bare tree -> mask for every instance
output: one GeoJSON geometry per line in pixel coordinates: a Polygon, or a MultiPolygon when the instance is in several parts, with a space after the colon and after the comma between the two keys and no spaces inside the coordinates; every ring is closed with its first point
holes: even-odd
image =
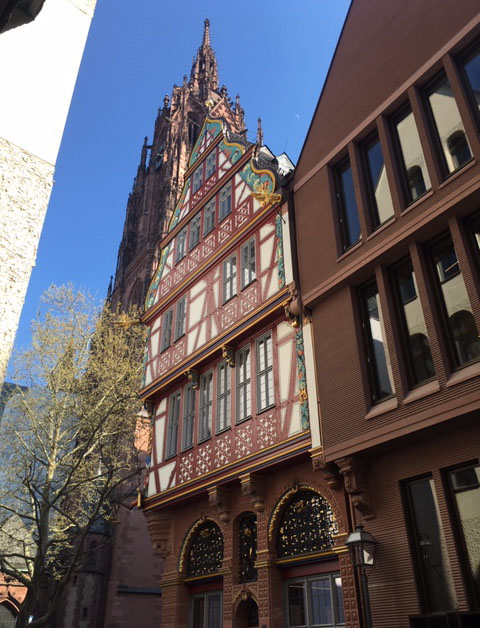
{"type": "Polygon", "coordinates": [[[59,603],[63,591],[73,572],[85,559],[85,539],[92,527],[112,513],[112,503],[132,488],[132,478],[140,471],[134,443],[136,417],[141,406],[137,394],[141,384],[142,358],[146,332],[141,325],[131,324],[136,313],[120,314],[111,312],[108,307],[96,307],[92,299],[68,287],[52,287],[46,293],[33,330],[32,346],[18,357],[15,380],[22,384],[11,398],[0,427],[0,458],[4,467],[0,474],[0,571],[23,584],[28,591],[15,626],[22,628],[27,625],[29,616],[35,615],[31,627],[46,625],[59,603]],[[40,601],[46,582],[49,582],[49,602],[38,617],[40,601]]]}

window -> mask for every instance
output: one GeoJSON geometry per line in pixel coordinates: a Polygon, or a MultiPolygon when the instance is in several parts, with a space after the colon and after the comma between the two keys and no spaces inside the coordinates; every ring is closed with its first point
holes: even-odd
{"type": "Polygon", "coordinates": [[[201,217],[199,213],[191,220],[190,224],[189,245],[189,251],[196,247],[199,243],[200,237],[200,223],[201,217]]]}
{"type": "Polygon", "coordinates": [[[194,422],[195,400],[195,390],[192,384],[190,383],[185,386],[184,391],[183,427],[182,434],[182,451],[192,446],[193,442],[193,428],[194,422]]]}
{"type": "Polygon", "coordinates": [[[269,333],[256,340],[256,356],[257,378],[257,411],[261,411],[269,407],[274,404],[273,368],[272,334],[269,333]]]}
{"type": "Polygon", "coordinates": [[[186,304],[186,297],[182,297],[177,303],[176,310],[175,332],[174,341],[178,340],[185,332],[185,326],[186,304]]]}
{"type": "Polygon", "coordinates": [[[368,186],[372,211],[372,217],[373,227],[375,228],[384,223],[394,215],[393,206],[385,166],[382,150],[378,136],[376,134],[363,145],[367,174],[368,186]]]}
{"type": "Polygon", "coordinates": [[[393,276],[399,307],[399,311],[405,338],[405,345],[410,385],[417,385],[435,376],[435,372],[423,313],[418,293],[415,275],[409,260],[394,269],[393,276]]]}
{"type": "MultiPolygon", "coordinates": [[[[208,519],[197,527],[194,533],[187,559],[186,574],[189,577],[193,577],[216,573],[221,569],[224,553],[224,544],[222,532],[218,526],[214,521],[208,519]]],[[[210,624],[206,625],[210,628],[210,624]]]]}
{"type": "Polygon", "coordinates": [[[193,176],[193,193],[195,193],[202,185],[203,179],[202,172],[203,168],[203,164],[202,164],[194,171],[193,176]]]}
{"type": "Polygon", "coordinates": [[[161,342],[161,351],[165,350],[170,346],[171,340],[172,321],[173,315],[173,309],[169,309],[168,311],[164,313],[163,318],[163,322],[161,342]]]}
{"type": "Polygon", "coordinates": [[[235,361],[236,367],[236,390],[237,414],[236,419],[237,423],[243,421],[251,416],[251,383],[250,360],[250,347],[247,346],[237,352],[235,361]]]}
{"type": "Polygon", "coordinates": [[[394,120],[394,126],[401,159],[402,172],[404,176],[406,197],[407,203],[413,202],[428,190],[431,185],[414,117],[412,112],[409,108],[403,110],[394,120]]]}
{"type": "Polygon", "coordinates": [[[176,455],[177,449],[178,428],[180,405],[180,392],[174,392],[169,399],[169,406],[167,428],[166,451],[166,458],[176,455]]]}
{"type": "Polygon", "coordinates": [[[479,575],[480,565],[480,545],[478,541],[480,526],[480,467],[477,463],[452,470],[447,473],[448,483],[454,507],[453,512],[459,535],[460,552],[463,558],[463,565],[467,583],[476,607],[480,607],[480,579],[479,575]]]}
{"type": "Polygon", "coordinates": [[[230,426],[231,422],[231,368],[227,362],[221,362],[217,368],[217,423],[216,428],[217,432],[223,431],[230,426]]]}
{"type": "MultiPolygon", "coordinates": [[[[467,229],[471,236],[473,244],[474,252],[478,263],[480,263],[480,213],[475,213],[469,220],[467,224],[467,229]]],[[[478,268],[480,269],[480,265],[478,268]]]]}
{"type": "Polygon", "coordinates": [[[206,180],[215,172],[216,168],[216,151],[214,150],[207,156],[206,161],[206,180]]]}
{"type": "Polygon", "coordinates": [[[329,574],[320,576],[288,582],[286,586],[286,594],[288,610],[288,628],[310,627],[317,626],[333,627],[345,625],[345,621],[341,578],[339,574],[329,574]]]}
{"type": "Polygon", "coordinates": [[[241,286],[244,288],[254,281],[256,277],[255,245],[255,240],[254,238],[241,247],[241,286]]]}
{"type": "Polygon", "coordinates": [[[393,394],[393,388],[392,377],[389,358],[387,348],[385,341],[385,335],[380,301],[376,283],[372,282],[366,286],[361,291],[361,297],[363,312],[363,322],[362,324],[365,334],[367,349],[367,359],[372,399],[373,402],[377,402],[393,394]]]}
{"type": "Polygon", "coordinates": [[[449,174],[470,161],[472,157],[458,109],[449,82],[446,77],[442,76],[426,90],[426,93],[430,107],[438,142],[442,150],[443,158],[443,166],[445,174],[449,174]]]}
{"type": "Polygon", "coordinates": [[[463,278],[453,244],[449,236],[447,236],[429,249],[434,269],[434,275],[447,329],[450,351],[454,367],[458,367],[480,358],[480,343],[477,329],[463,278]]]}
{"type": "Polygon", "coordinates": [[[455,607],[453,588],[443,532],[440,521],[437,501],[431,476],[405,483],[406,513],[408,517],[411,541],[414,551],[416,566],[415,573],[424,612],[430,612],[450,610],[455,607]]]}
{"type": "Polygon", "coordinates": [[[216,202],[215,197],[208,202],[204,209],[204,222],[203,235],[205,236],[213,230],[215,225],[215,206],[216,202]]]}
{"type": "Polygon", "coordinates": [[[361,236],[358,212],[353,183],[352,171],[350,166],[350,162],[346,160],[341,165],[336,168],[335,173],[336,194],[337,194],[339,214],[339,220],[341,231],[343,250],[345,250],[360,240],[361,236]]]}
{"type": "Polygon", "coordinates": [[[250,582],[257,580],[257,571],[255,564],[257,557],[257,519],[255,513],[251,512],[247,512],[240,515],[238,526],[239,578],[239,582],[250,582]]]}
{"type": "Polygon", "coordinates": [[[226,216],[230,214],[232,210],[232,186],[229,182],[220,192],[220,199],[219,220],[223,220],[226,216]]]}
{"type": "Polygon", "coordinates": [[[477,112],[480,112],[480,50],[477,45],[476,49],[471,52],[464,58],[463,65],[464,73],[465,71],[466,82],[470,90],[470,94],[472,103],[477,110],[477,112]]]}
{"type": "Polygon", "coordinates": [[[236,279],[236,256],[233,256],[223,262],[223,301],[224,303],[231,299],[237,292],[236,279]]]}
{"type": "Polygon", "coordinates": [[[211,437],[212,421],[212,373],[211,371],[200,376],[200,394],[199,417],[199,442],[207,439],[211,437]]]}
{"type": "Polygon", "coordinates": [[[222,601],[222,596],[221,592],[212,592],[195,595],[192,599],[192,620],[191,624],[192,628],[221,628],[223,624],[222,601]]]}
{"type": "Polygon", "coordinates": [[[177,236],[176,243],[177,244],[175,262],[178,263],[185,255],[186,241],[187,231],[186,227],[180,231],[177,236]]]}

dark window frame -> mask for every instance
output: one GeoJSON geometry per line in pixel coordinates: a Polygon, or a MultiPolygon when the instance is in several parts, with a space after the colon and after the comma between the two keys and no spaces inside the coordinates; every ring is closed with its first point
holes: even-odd
{"type": "Polygon", "coordinates": [[[474,91],[464,66],[475,57],[480,55],[480,39],[477,38],[464,50],[456,57],[457,67],[459,68],[462,79],[462,83],[467,97],[468,103],[473,113],[479,129],[480,129],[480,107],[476,100],[474,91]]]}
{"type": "Polygon", "coordinates": [[[361,147],[362,160],[364,179],[366,182],[366,189],[368,197],[369,207],[369,212],[372,232],[376,230],[394,219],[395,215],[393,208],[392,192],[388,178],[388,173],[386,172],[387,183],[389,190],[392,203],[392,214],[381,223],[378,205],[375,194],[374,183],[372,179],[372,175],[368,155],[369,150],[377,143],[379,143],[384,163],[386,169],[384,152],[382,144],[377,130],[375,130],[362,142],[361,147]]]}
{"type": "Polygon", "coordinates": [[[336,218],[339,226],[341,239],[342,253],[344,253],[357,244],[362,241],[362,236],[360,220],[360,214],[355,192],[355,187],[353,181],[353,168],[348,156],[346,156],[333,167],[333,172],[334,186],[336,198],[336,218]],[[348,218],[348,210],[345,201],[345,196],[342,176],[347,170],[351,170],[353,193],[355,201],[356,217],[358,224],[359,233],[358,237],[355,241],[350,233],[350,222],[348,218]]]}

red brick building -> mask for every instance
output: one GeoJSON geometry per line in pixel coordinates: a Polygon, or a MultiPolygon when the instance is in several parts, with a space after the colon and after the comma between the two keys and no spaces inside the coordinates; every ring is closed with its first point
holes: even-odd
{"type": "MultiPolygon", "coordinates": [[[[302,304],[312,315],[321,430],[323,464],[331,475],[343,479],[353,524],[362,524],[378,541],[376,565],[368,575],[372,623],[377,628],[480,626],[480,388],[480,248],[480,14],[477,0],[386,2],[382,0],[353,0],[295,174],[293,188],[302,304]]],[[[285,619],[285,626],[314,625],[305,597],[300,598],[305,615],[303,624],[285,619]]]]}

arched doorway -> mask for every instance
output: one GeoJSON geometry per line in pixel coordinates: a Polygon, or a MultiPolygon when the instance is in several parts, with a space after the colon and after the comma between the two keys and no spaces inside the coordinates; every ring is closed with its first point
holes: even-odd
{"type": "Polygon", "coordinates": [[[242,599],[238,605],[235,615],[234,628],[257,628],[259,625],[259,615],[257,602],[251,597],[247,597],[246,599],[242,599]]]}

